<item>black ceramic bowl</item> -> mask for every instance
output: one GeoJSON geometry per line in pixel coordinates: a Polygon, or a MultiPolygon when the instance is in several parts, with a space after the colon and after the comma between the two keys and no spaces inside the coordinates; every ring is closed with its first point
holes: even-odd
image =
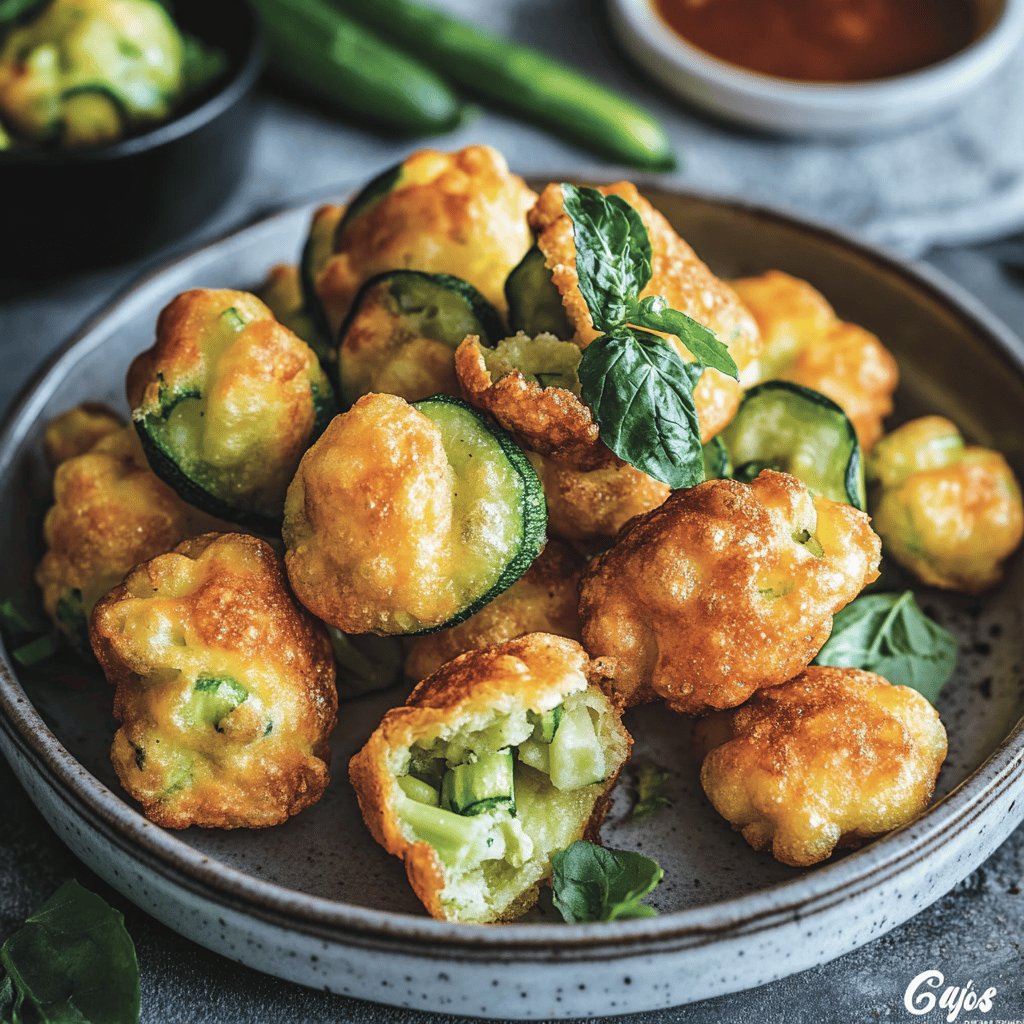
{"type": "Polygon", "coordinates": [[[52,271],[88,268],[126,260],[148,253],[199,226],[226,198],[241,177],[249,157],[252,134],[250,95],[263,65],[259,22],[246,0],[174,0],[174,17],[181,29],[224,51],[228,67],[220,78],[169,121],[115,143],[75,150],[28,148],[0,153],[0,272],[5,276],[38,276],[52,271]]]}

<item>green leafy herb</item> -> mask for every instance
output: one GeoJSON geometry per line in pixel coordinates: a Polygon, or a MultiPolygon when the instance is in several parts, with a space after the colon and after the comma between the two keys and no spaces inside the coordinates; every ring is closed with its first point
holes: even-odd
{"type": "Polygon", "coordinates": [[[955,670],[957,658],[957,642],[954,636],[923,613],[910,590],[899,593],[875,593],[861,596],[836,615],[831,636],[817,656],[816,664],[858,668],[877,673],[894,683],[909,686],[917,690],[933,703],[955,670]]]}
{"type": "Polygon", "coordinates": [[[669,771],[651,763],[644,763],[637,767],[635,776],[636,792],[636,799],[631,812],[631,819],[636,820],[644,820],[660,809],[671,806],[671,800],[664,791],[670,775],[669,771]]]}
{"type": "Polygon", "coordinates": [[[611,850],[581,839],[552,858],[554,903],[567,923],[602,921],[656,916],[656,910],[640,901],[652,892],[664,876],[664,871],[655,861],[635,852],[611,850]]]}
{"type": "Polygon", "coordinates": [[[140,1007],[139,973],[134,945],[124,926],[123,917],[98,896],[71,880],[63,884],[0,948],[0,965],[4,972],[0,985],[0,1019],[11,1024],[136,1024],[140,1007]]]}
{"type": "Polygon", "coordinates": [[[578,283],[595,328],[604,333],[585,349],[579,368],[582,398],[592,409],[604,443],[621,459],[675,488],[692,486],[704,479],[699,425],[692,390],[707,366],[738,378],[738,370],[726,347],[711,331],[680,311],[672,310],[662,296],[639,297],[651,278],[652,259],[650,239],[639,213],[619,196],[606,196],[594,189],[562,184],[563,204],[573,223],[578,283]],[[675,335],[697,361],[685,364],[672,345],[651,331],[675,335]]]}
{"type": "Polygon", "coordinates": [[[623,326],[594,340],[585,351],[578,370],[582,397],[592,410],[599,426],[601,440],[620,458],[673,487],[690,487],[704,480],[704,460],[693,390],[703,369],[698,363],[684,363],[666,340],[623,326]]]}
{"type": "Polygon", "coordinates": [[[59,641],[54,632],[14,599],[8,598],[0,602],[0,629],[14,660],[26,667],[31,667],[53,656],[59,649],[59,641]]]}

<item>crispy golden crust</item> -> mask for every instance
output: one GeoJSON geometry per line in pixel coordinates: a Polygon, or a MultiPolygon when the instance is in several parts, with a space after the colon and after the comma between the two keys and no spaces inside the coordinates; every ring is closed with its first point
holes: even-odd
{"type": "Polygon", "coordinates": [[[532,244],[525,216],[536,197],[521,178],[510,173],[503,156],[487,146],[470,146],[450,154],[429,150],[418,151],[404,161],[401,178],[394,189],[354,221],[336,241],[335,253],[316,283],[332,329],[336,332],[362,284],[377,273],[401,268],[451,274],[471,282],[498,310],[505,310],[504,281],[532,244]]]}
{"type": "Polygon", "coordinates": [[[453,551],[453,482],[439,429],[429,418],[396,396],[372,394],[362,397],[348,412],[336,418],[303,458],[287,496],[284,526],[288,575],[298,598],[316,615],[345,632],[408,632],[414,623],[440,624],[460,610],[450,574],[453,551]]]}
{"type": "Polygon", "coordinates": [[[817,343],[807,347],[798,353],[792,365],[784,374],[784,378],[823,393],[841,406],[853,424],[862,448],[869,452],[882,434],[882,422],[893,410],[893,396],[899,376],[896,360],[874,334],[852,323],[836,322],[821,335],[817,343]]]}
{"type": "Polygon", "coordinates": [[[48,423],[45,429],[43,439],[44,451],[48,461],[52,467],[91,450],[100,440],[120,430],[124,424],[123,419],[102,403],[86,402],[63,413],[48,423]]]}
{"type": "Polygon", "coordinates": [[[760,275],[730,281],[739,298],[757,322],[763,342],[761,357],[761,380],[778,379],[790,366],[798,353],[817,341],[837,320],[834,309],[820,292],[807,282],[778,270],[770,270],[760,275]]]}
{"type": "Polygon", "coordinates": [[[749,486],[730,480],[710,480],[692,489],[674,492],[661,507],[635,520],[624,529],[613,547],[594,561],[580,584],[580,609],[584,645],[591,655],[614,660],[613,686],[628,705],[662,696],[673,710],[691,714],[739,705],[758,689],[782,684],[808,665],[831,633],[832,617],[876,577],[881,547],[866,515],[849,506],[810,496],[802,482],[786,474],[764,471],[749,486]],[[797,539],[805,533],[821,543],[822,556],[797,539]]]}
{"type": "MultiPolygon", "coordinates": [[[[469,651],[447,663],[416,686],[404,706],[389,711],[364,746],[350,761],[349,774],[364,820],[375,840],[387,851],[403,860],[412,888],[432,918],[449,919],[451,915],[441,899],[446,879],[444,867],[430,844],[409,841],[403,833],[395,808],[400,792],[391,766],[397,755],[417,742],[430,743],[439,735],[457,728],[459,723],[493,713],[506,713],[525,708],[539,713],[559,705],[567,695],[590,687],[598,695],[601,689],[587,680],[592,668],[584,650],[572,640],[535,632],[488,648],[469,651]]],[[[632,739],[618,720],[612,705],[607,706],[609,725],[614,729],[612,753],[615,770],[603,785],[584,832],[595,840],[608,807],[608,796],[629,753],[632,739]]],[[[499,920],[513,920],[535,904],[540,886],[532,885],[510,905],[499,920]]]]}
{"type": "Polygon", "coordinates": [[[455,353],[455,369],[463,394],[470,403],[491,415],[526,447],[546,457],[582,470],[590,470],[615,460],[615,456],[601,443],[597,425],[589,408],[573,392],[561,387],[541,387],[536,380],[528,380],[521,371],[514,370],[494,380],[485,362],[478,336],[468,335],[455,353]]]}
{"type": "Polygon", "coordinates": [[[529,452],[530,460],[542,482],[548,506],[548,528],[551,534],[572,541],[598,541],[613,538],[630,519],[658,507],[669,496],[670,488],[621,460],[591,471],[582,471],[529,452]]]}
{"type": "MultiPolygon", "coordinates": [[[[213,477],[234,502],[269,515],[279,515],[287,485],[310,438],[315,423],[317,395],[325,396],[330,389],[316,356],[307,344],[276,320],[267,305],[251,294],[223,289],[195,289],[178,295],[159,315],[154,346],[136,358],[128,372],[127,389],[136,422],[164,415],[165,395],[198,394],[202,409],[192,420],[178,420],[182,430],[187,425],[190,448],[204,467],[203,475],[213,477]],[[232,310],[245,324],[237,329],[225,324],[223,318],[232,310]]],[[[170,416],[175,416],[188,405],[183,402],[170,416]]]]}
{"type": "Polygon", "coordinates": [[[125,427],[100,439],[90,452],[63,460],[54,474],[54,503],[44,518],[43,533],[46,551],[35,573],[47,614],[76,642],[96,601],[121,579],[134,565],[171,549],[194,530],[197,522],[190,509],[147,467],[134,428],[125,427]],[[64,615],[58,615],[58,606],[64,601],[64,615]]]}
{"type": "Polygon", "coordinates": [[[895,359],[874,334],[854,324],[840,321],[826,299],[807,282],[774,269],[761,275],[732,282],[736,292],[758,322],[764,342],[761,364],[761,380],[785,379],[823,393],[842,407],[855,427],[862,448],[869,451],[882,434],[882,420],[893,411],[892,397],[898,383],[898,368],[895,359]]]}
{"type": "MultiPolygon", "coordinates": [[[[709,327],[728,346],[746,384],[753,383],[761,342],[756,323],[727,284],[715,277],[684,240],[673,229],[666,219],[627,181],[600,188],[601,193],[618,195],[638,210],[650,236],[652,248],[652,278],[642,295],[662,295],[670,305],[709,327]]],[[[575,330],[575,339],[583,348],[598,335],[578,286],[572,222],[564,213],[561,187],[552,183],[546,187],[528,217],[568,317],[575,330]]],[[[714,370],[705,371],[694,393],[704,441],[708,440],[726,426],[737,410],[741,396],[741,384],[714,370]]],[[[693,357],[678,345],[681,357],[688,360],[693,357]]]]}
{"type": "Polygon", "coordinates": [[[756,850],[769,850],[781,862],[802,868],[829,858],[837,845],[855,845],[910,822],[926,809],[947,751],[946,733],[934,708],[915,689],[893,685],[878,675],[853,669],[812,667],[790,682],[756,694],[746,706],[711,716],[697,724],[698,744],[710,749],[701,768],[701,783],[714,806],[756,850]]]}
{"type": "Polygon", "coordinates": [[[440,668],[445,662],[466,651],[495,644],[527,633],[542,632],[579,640],[580,630],[577,606],[577,587],[585,560],[570,547],[556,540],[550,540],[539,557],[523,577],[466,621],[452,628],[409,640],[404,670],[409,679],[420,680],[440,668]]]}
{"type": "Polygon", "coordinates": [[[969,593],[978,593],[997,585],[1004,576],[1003,564],[1018,548],[1024,535],[1024,513],[1019,484],[1002,454],[979,447],[967,447],[948,465],[912,472],[896,486],[883,488],[875,506],[875,525],[885,544],[886,553],[929,585],[969,593]]]}
{"type": "Polygon", "coordinates": [[[278,824],[318,800],[329,782],[327,740],[335,724],[337,704],[331,648],[323,628],[292,601],[278,557],[264,540],[240,534],[205,534],[135,568],[94,610],[90,629],[94,651],[115,692],[114,713],[121,723],[112,747],[112,761],[124,788],[141,803],[147,818],[166,827],[264,827],[278,824]],[[241,687],[246,697],[218,719],[208,719],[196,700],[213,681],[241,687]]]}

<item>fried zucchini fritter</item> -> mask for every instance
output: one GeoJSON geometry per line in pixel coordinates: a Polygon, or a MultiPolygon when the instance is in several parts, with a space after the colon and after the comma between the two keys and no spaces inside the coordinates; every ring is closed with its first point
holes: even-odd
{"type": "Polygon", "coordinates": [[[577,642],[536,632],[489,648],[470,651],[441,667],[414,689],[405,706],[390,711],[350,764],[350,776],[365,822],[378,843],[404,862],[411,886],[430,914],[436,918],[469,922],[509,921],[523,914],[537,901],[540,883],[551,876],[551,857],[583,836],[595,839],[607,809],[609,793],[628,754],[632,740],[620,721],[620,712],[591,678],[597,671],[577,642]]]}
{"type": "Polygon", "coordinates": [[[584,645],[591,656],[613,659],[612,686],[628,705],[662,696],[673,710],[690,714],[736,706],[762,687],[776,686],[794,676],[809,664],[830,634],[833,616],[879,575],[880,542],[869,526],[869,517],[849,506],[811,495],[799,480],[786,474],[765,470],[750,485],[731,480],[714,480],[672,494],[661,507],[634,520],[622,532],[613,547],[596,559],[580,584],[580,610],[584,645]]]}
{"type": "Polygon", "coordinates": [[[494,349],[484,348],[477,337],[469,335],[455,353],[455,368],[463,394],[475,406],[487,412],[527,448],[541,455],[580,470],[590,470],[615,461],[615,457],[600,441],[598,428],[591,411],[579,398],[580,385],[577,375],[581,352],[574,343],[543,334],[533,338],[521,333],[501,341],[494,349]]]}
{"type": "Polygon", "coordinates": [[[44,449],[48,462],[54,468],[64,461],[89,451],[102,439],[121,430],[124,425],[124,420],[102,403],[86,402],[69,410],[58,416],[46,425],[43,438],[44,449]]]}
{"type": "Polygon", "coordinates": [[[36,580],[41,589],[44,609],[60,631],[79,652],[89,653],[88,618],[96,602],[123,578],[126,572],[138,563],[168,551],[207,521],[188,506],[149,469],[133,427],[124,427],[101,438],[90,451],[62,460],[54,475],[54,502],[42,524],[46,551],[36,571],[36,580]]]}
{"type": "Polygon", "coordinates": [[[966,446],[956,426],[944,417],[928,416],[904,424],[879,441],[869,463],[869,475],[880,484],[875,506],[875,522],[888,554],[928,585],[975,594],[999,584],[1003,576],[1003,563],[1020,545],[1024,531],[1024,513],[1019,485],[1007,461],[998,452],[978,446],[966,446]]]}
{"type": "Polygon", "coordinates": [[[791,381],[822,393],[840,405],[854,425],[861,447],[868,452],[882,435],[882,420],[893,412],[892,397],[898,383],[898,366],[893,356],[875,335],[860,326],[839,320],[828,301],[807,282],[775,269],[758,276],[732,281],[737,294],[756,319],[765,343],[761,361],[761,380],[778,379],[791,381]]]}
{"type": "Polygon", "coordinates": [[[697,724],[697,743],[708,751],[701,768],[701,782],[712,804],[756,850],[770,850],[778,861],[801,868],[830,858],[837,845],[856,845],[910,822],[926,809],[947,751],[946,733],[935,710],[919,692],[868,672],[848,668],[810,667],[794,680],[758,693],[743,707],[710,716],[697,724]]]}
{"type": "Polygon", "coordinates": [[[445,662],[466,651],[498,643],[530,632],[541,632],[580,640],[577,588],[585,560],[570,547],[556,540],[549,540],[541,554],[524,576],[469,619],[449,629],[411,639],[408,644],[404,673],[411,679],[420,680],[436,670],[445,662]]]}
{"type": "Polygon", "coordinates": [[[341,225],[335,239],[334,253],[315,281],[332,333],[337,331],[362,284],[380,272],[403,269],[450,274],[467,280],[501,311],[505,308],[503,282],[532,244],[526,216],[536,197],[521,178],[510,173],[502,155],[487,146],[470,146],[451,154],[425,149],[411,155],[397,169],[388,189],[341,225]]]}
{"type": "Polygon", "coordinates": [[[605,466],[589,471],[578,470],[568,465],[530,453],[530,460],[542,482],[548,509],[548,528],[551,534],[566,540],[584,542],[611,540],[629,520],[660,506],[671,492],[668,485],[617,459],[605,466]]]}
{"type": "Polygon", "coordinates": [[[333,656],[326,633],[290,596],[280,561],[266,541],[242,534],[205,534],[136,567],[94,610],[91,626],[92,646],[108,679],[115,687],[114,712],[120,723],[110,755],[123,786],[142,806],[147,818],[166,827],[265,827],[279,824],[319,799],[329,782],[327,740],[335,724],[337,705],[333,656]]]}
{"type": "Polygon", "coordinates": [[[299,267],[294,264],[276,264],[269,271],[266,279],[257,294],[270,310],[277,321],[286,327],[298,337],[314,348],[318,340],[314,324],[306,308],[299,267]]]}
{"type": "Polygon", "coordinates": [[[347,633],[414,633],[457,621],[515,581],[529,566],[541,547],[545,516],[539,482],[522,452],[460,401],[434,398],[415,407],[393,395],[372,394],[361,397],[349,411],[337,417],[304,457],[288,493],[283,531],[289,577],[299,599],[324,621],[347,633]]]}
{"type": "MultiPolygon", "coordinates": [[[[744,384],[754,384],[761,342],[756,323],[727,284],[717,279],[658,211],[627,181],[599,188],[603,194],[620,196],[638,211],[650,235],[652,250],[652,277],[641,296],[662,295],[670,307],[681,311],[713,330],[727,346],[740,371],[744,384]]],[[[577,344],[584,347],[598,335],[578,285],[572,220],[563,212],[563,196],[559,184],[547,185],[528,218],[559,294],[577,344]]],[[[719,432],[735,414],[741,397],[741,384],[710,368],[704,372],[694,392],[704,442],[719,432]]],[[[693,357],[677,344],[682,359],[689,360],[693,357]]]]}

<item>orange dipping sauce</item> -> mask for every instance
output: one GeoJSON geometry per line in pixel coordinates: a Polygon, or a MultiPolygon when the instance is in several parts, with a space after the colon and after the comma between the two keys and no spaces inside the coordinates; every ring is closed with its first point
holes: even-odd
{"type": "Polygon", "coordinates": [[[929,66],[962,50],[975,37],[976,23],[972,0],[652,0],[654,6],[668,26],[690,43],[719,58],[754,71],[783,78],[821,82],[852,82],[890,77],[929,66]]]}

